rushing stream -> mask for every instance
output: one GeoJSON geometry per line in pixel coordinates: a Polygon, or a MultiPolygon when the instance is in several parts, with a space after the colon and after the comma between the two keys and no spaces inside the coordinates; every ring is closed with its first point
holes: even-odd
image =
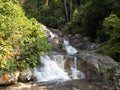
{"type": "MultiPolygon", "coordinates": [[[[50,55],[45,54],[45,55],[40,56],[40,60],[43,64],[43,67],[40,67],[38,66],[34,68],[34,73],[33,78],[34,76],[34,82],[38,84],[36,84],[35,83],[35,87],[34,84],[28,83],[28,84],[19,83],[15,85],[7,87],[4,87],[0,88],[0,90],[40,90],[44,90],[42,86],[41,89],[39,88],[41,87],[36,86],[37,85],[40,83],[43,83],[39,85],[44,86],[46,86],[46,82],[48,86],[48,84],[49,82],[51,86],[52,82],[53,84],[57,84],[62,83],[65,81],[71,80],[74,79],[80,79],[85,78],[85,77],[84,73],[78,70],[77,67],[77,59],[76,55],[78,51],[76,50],[78,49],[76,49],[70,45],[68,40],[66,39],[68,38],[62,38],[63,43],[62,44],[63,47],[61,48],[64,49],[66,52],[65,56],[64,54],[62,55],[58,53],[53,55],[52,54],[50,55]],[[67,72],[65,68],[66,63],[65,65],[66,62],[72,62],[70,66],[69,65],[69,69],[67,72]],[[78,78],[73,78],[73,77],[77,77],[78,78]]],[[[48,39],[53,40],[54,40],[55,37],[56,39],[56,35],[50,31],[50,30],[46,28],[45,32],[49,33],[50,38],[48,39]]]]}
{"type": "Polygon", "coordinates": [[[37,82],[47,81],[62,80],[69,80],[70,79],[67,74],[68,73],[64,72],[64,70],[58,66],[56,62],[53,60],[51,60],[49,56],[45,55],[44,56],[40,56],[41,60],[41,62],[45,65],[41,68],[37,67],[34,69],[34,74],[37,80],[37,82]]]}
{"type": "MultiPolygon", "coordinates": [[[[32,72],[32,79],[34,79],[34,82],[24,83],[19,82],[13,85],[0,87],[0,90],[94,90],[120,90],[119,88],[120,84],[119,83],[120,81],[119,77],[120,76],[119,74],[115,74],[119,76],[116,78],[116,80],[115,84],[118,89],[114,89],[113,85],[107,86],[106,82],[104,83],[100,78],[100,82],[96,81],[99,80],[99,77],[95,76],[95,79],[93,78],[95,81],[92,81],[90,84],[90,80],[92,80],[91,75],[89,80],[88,76],[89,72],[86,73],[87,80],[85,77],[85,75],[81,70],[80,72],[81,65],[80,61],[77,60],[77,58],[82,58],[80,59],[86,60],[87,64],[85,65],[90,65],[94,68],[88,70],[94,70],[95,68],[99,71],[99,67],[97,66],[101,66],[100,69],[104,71],[105,69],[106,71],[108,66],[109,67],[116,65],[117,63],[112,59],[107,56],[105,56],[93,53],[86,51],[81,52],[79,51],[71,45],[70,45],[69,41],[66,36],[65,38],[60,37],[60,39],[62,43],[60,43],[62,47],[60,47],[58,46],[57,51],[54,47],[53,49],[53,52],[49,53],[44,54],[46,55],[42,55],[40,56],[40,60],[43,64],[43,68],[38,66],[34,68],[34,76],[33,73],[33,69],[32,72]],[[80,79],[86,79],[84,80],[78,80],[80,79]],[[72,80],[74,79],[79,79],[77,80],[72,80]],[[60,51],[58,50],[61,49],[60,51]],[[64,82],[65,81],[67,82],[64,82]],[[101,84],[102,83],[104,84],[101,84]],[[113,87],[110,87],[111,86],[113,87]]],[[[47,28],[43,28],[46,29],[42,31],[44,31],[48,34],[49,38],[49,40],[55,41],[57,39],[58,41],[59,36],[56,36],[60,34],[58,32],[55,34],[48,29],[47,28]]],[[[54,44],[55,43],[50,43],[53,48],[54,46],[54,44]]],[[[119,72],[120,70],[118,69],[116,70],[119,70],[115,72],[119,72]]],[[[58,45],[59,44],[55,44],[56,45],[58,45]]],[[[27,76],[29,76],[28,74],[27,76]]]]}
{"type": "Polygon", "coordinates": [[[66,51],[69,55],[73,55],[77,53],[78,51],[73,47],[69,44],[68,39],[67,41],[65,37],[63,41],[63,46],[64,46],[66,51]]]}
{"type": "Polygon", "coordinates": [[[85,77],[84,73],[78,70],[77,69],[77,59],[75,55],[78,51],[77,50],[76,48],[72,47],[69,43],[69,42],[65,37],[63,43],[64,46],[66,51],[71,58],[72,62],[71,67],[69,73],[70,75],[74,76],[78,79],[79,78],[80,79],[85,78],[85,77]]]}
{"type": "MultiPolygon", "coordinates": [[[[38,67],[34,68],[34,75],[36,82],[52,81],[61,80],[63,81],[70,80],[70,77],[68,76],[75,76],[78,78],[76,79],[81,78],[85,78],[84,72],[83,74],[81,71],[77,70],[77,59],[75,55],[78,52],[77,49],[76,49],[69,44],[69,42],[66,37],[64,38],[63,39],[63,49],[64,47],[66,51],[69,56],[70,56],[73,63],[71,64],[70,71],[66,72],[65,73],[64,67],[65,63],[64,56],[62,55],[50,55],[53,57],[51,57],[47,55],[40,56],[40,58],[41,62],[45,65],[41,68],[42,67],[38,67]]],[[[49,32],[50,38],[51,39],[53,39],[53,41],[55,37],[54,33],[53,33],[48,29],[45,30],[48,32],[49,32]]]]}

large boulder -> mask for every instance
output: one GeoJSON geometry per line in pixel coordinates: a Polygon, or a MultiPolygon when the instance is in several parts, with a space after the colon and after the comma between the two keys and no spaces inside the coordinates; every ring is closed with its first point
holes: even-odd
{"type": "Polygon", "coordinates": [[[88,51],[81,51],[78,55],[78,56],[80,59],[93,67],[95,67],[93,68],[99,72],[102,72],[103,73],[110,69],[111,68],[117,66],[118,64],[116,61],[108,56],[95,53],[88,51]]]}
{"type": "Polygon", "coordinates": [[[80,50],[92,50],[98,48],[100,45],[97,43],[90,42],[90,39],[88,37],[84,37],[79,34],[75,34],[77,35],[72,36],[74,35],[68,35],[69,40],[71,44],[71,45],[80,50]]]}

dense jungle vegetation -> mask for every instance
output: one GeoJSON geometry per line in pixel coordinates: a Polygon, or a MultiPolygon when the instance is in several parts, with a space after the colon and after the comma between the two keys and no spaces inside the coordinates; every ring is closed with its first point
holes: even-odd
{"type": "Polygon", "coordinates": [[[82,35],[85,36],[89,37],[91,41],[99,43],[106,42],[106,43],[101,49],[99,52],[110,56],[114,58],[116,61],[120,61],[120,0],[21,0],[20,1],[21,6],[25,9],[26,14],[29,18],[33,17],[37,19],[40,23],[41,22],[47,26],[52,28],[56,28],[63,29],[64,27],[64,33],[68,34],[69,33],[73,34],[73,35],[77,33],[82,35]]]}
{"type": "Polygon", "coordinates": [[[42,32],[41,31],[41,23],[51,28],[56,28],[64,30],[65,35],[66,34],[70,34],[69,33],[73,35],[78,34],[89,37],[92,42],[103,43],[103,42],[107,43],[97,52],[102,53],[108,55],[114,58],[115,60],[120,62],[120,0],[0,0],[0,74],[2,74],[9,71],[10,72],[17,70],[20,70],[27,67],[29,65],[34,67],[38,62],[39,58],[39,55],[44,52],[50,50],[50,48],[47,43],[47,36],[42,32]]]}
{"type": "Polygon", "coordinates": [[[7,1],[9,2],[0,2],[0,75],[1,75],[7,72],[14,72],[18,70],[22,71],[23,70],[27,68],[28,66],[32,67],[36,66],[36,64],[40,63],[39,60],[39,55],[43,53],[45,52],[43,51],[49,51],[50,49],[50,48],[47,44],[47,35],[42,32],[41,29],[41,24],[37,22],[35,18],[28,19],[25,15],[25,14],[20,5],[15,2],[7,1]]]}

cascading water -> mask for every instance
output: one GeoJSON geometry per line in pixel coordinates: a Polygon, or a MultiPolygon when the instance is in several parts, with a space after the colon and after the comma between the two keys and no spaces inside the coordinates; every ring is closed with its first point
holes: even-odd
{"type": "Polygon", "coordinates": [[[76,62],[77,64],[76,57],[72,57],[72,62],[73,60],[71,67],[71,69],[73,72],[77,70],[77,66],[76,62]]]}
{"type": "Polygon", "coordinates": [[[58,66],[62,69],[64,70],[65,62],[66,60],[63,55],[52,55],[52,57],[51,57],[53,61],[55,61],[58,66]]]}
{"type": "Polygon", "coordinates": [[[75,56],[71,56],[72,64],[70,70],[69,75],[74,76],[76,77],[73,79],[81,79],[85,78],[85,77],[84,73],[78,70],[77,69],[77,58],[75,56]]]}
{"type": "Polygon", "coordinates": [[[84,73],[78,70],[77,69],[77,59],[75,55],[78,51],[77,52],[76,48],[72,47],[69,43],[67,39],[65,38],[63,42],[63,44],[65,48],[65,49],[69,56],[70,54],[72,62],[71,68],[69,74],[72,75],[77,76],[77,78],[82,78],[80,79],[84,78],[85,78],[85,77],[84,73]]]}
{"type": "Polygon", "coordinates": [[[45,33],[50,35],[50,39],[51,39],[55,38],[55,34],[50,31],[46,26],[42,25],[42,31],[45,32],[45,33]]]}
{"type": "Polygon", "coordinates": [[[49,56],[45,55],[44,56],[40,56],[41,60],[41,61],[44,65],[44,66],[40,68],[38,67],[37,66],[34,70],[34,77],[36,78],[37,82],[49,81],[60,80],[67,81],[65,80],[70,80],[70,79],[66,72],[64,72],[64,70],[59,67],[56,63],[55,61],[51,60],[49,56]]]}
{"type": "MultiPolygon", "coordinates": [[[[64,70],[64,65],[66,60],[65,60],[63,55],[53,55],[49,56],[47,55],[43,55],[45,56],[40,56],[40,60],[44,65],[43,67],[39,67],[39,66],[35,68],[34,69],[34,76],[37,82],[52,81],[58,81],[56,80],[61,81],[61,80],[63,81],[70,80],[70,78],[68,74],[68,72],[67,74],[64,70]]],[[[80,78],[84,78],[85,76],[81,71],[77,70],[77,66],[76,62],[77,63],[75,55],[78,51],[73,47],[70,45],[67,39],[65,39],[63,40],[63,44],[65,48],[65,49],[69,56],[71,56],[71,59],[73,63],[72,63],[70,71],[71,75],[73,75],[73,74],[80,77],[80,78]]],[[[56,38],[55,34],[52,33],[49,29],[45,28],[46,31],[49,32],[50,38],[52,40],[54,40],[55,36],[56,38]]]]}
{"type": "Polygon", "coordinates": [[[69,44],[68,40],[64,39],[63,42],[63,44],[65,47],[66,52],[70,55],[73,55],[77,53],[78,51],[69,44]]]}

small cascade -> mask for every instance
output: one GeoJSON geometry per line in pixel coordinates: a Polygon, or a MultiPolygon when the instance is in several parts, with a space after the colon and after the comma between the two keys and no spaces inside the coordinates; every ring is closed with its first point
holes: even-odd
{"type": "Polygon", "coordinates": [[[77,70],[77,63],[76,59],[77,61],[76,57],[72,57],[72,60],[73,62],[71,66],[71,71],[73,71],[73,72],[77,70]]]}
{"type": "Polygon", "coordinates": [[[70,80],[70,79],[66,72],[64,72],[64,70],[59,67],[55,61],[51,60],[49,56],[45,55],[46,56],[40,56],[41,60],[41,61],[44,65],[44,66],[40,68],[38,67],[37,66],[34,70],[34,77],[36,78],[37,82],[50,81],[60,80],[67,81],[65,80],[70,80]]]}
{"type": "MultiPolygon", "coordinates": [[[[73,75],[79,77],[76,79],[82,78],[86,77],[85,76],[81,71],[77,70],[77,59],[75,55],[78,52],[76,48],[75,48],[70,45],[68,40],[67,39],[66,37],[63,41],[63,45],[68,55],[70,56],[73,63],[71,65],[70,71],[68,73],[64,71],[64,69],[65,65],[64,65],[67,58],[66,58],[62,55],[49,55],[51,56],[46,55],[40,56],[40,62],[44,63],[43,64],[43,67],[40,67],[38,66],[34,68],[34,73],[35,81],[38,82],[47,82],[60,81],[64,82],[62,81],[70,80],[70,75],[73,75]]],[[[53,39],[57,36],[48,29],[46,27],[45,30],[46,31],[49,33],[50,37],[50,39],[55,40],[53,39]]]]}
{"type": "Polygon", "coordinates": [[[71,56],[72,63],[69,74],[73,79],[81,79],[85,78],[85,77],[84,73],[78,70],[77,69],[77,58],[75,56],[71,56]]]}
{"type": "Polygon", "coordinates": [[[64,46],[66,51],[69,55],[73,55],[77,53],[78,51],[73,47],[69,44],[68,40],[64,39],[63,42],[63,46],[64,46]]]}
{"type": "Polygon", "coordinates": [[[60,68],[64,70],[65,62],[66,60],[64,56],[62,55],[52,55],[52,60],[56,62],[56,63],[60,68]]]}
{"type": "Polygon", "coordinates": [[[85,77],[84,73],[78,70],[77,69],[77,59],[75,55],[78,51],[77,50],[76,48],[72,47],[69,43],[69,41],[65,38],[63,41],[63,45],[65,48],[65,49],[68,54],[69,55],[70,55],[72,62],[72,64],[70,70],[69,75],[72,76],[72,79],[74,75],[75,78],[73,79],[81,79],[85,78],[85,77]]]}
{"type": "Polygon", "coordinates": [[[49,31],[51,38],[51,39],[55,38],[55,34],[53,34],[53,33],[49,31]]]}
{"type": "Polygon", "coordinates": [[[46,26],[42,25],[42,31],[49,35],[50,35],[50,39],[52,39],[56,37],[54,33],[51,32],[46,26]]]}

